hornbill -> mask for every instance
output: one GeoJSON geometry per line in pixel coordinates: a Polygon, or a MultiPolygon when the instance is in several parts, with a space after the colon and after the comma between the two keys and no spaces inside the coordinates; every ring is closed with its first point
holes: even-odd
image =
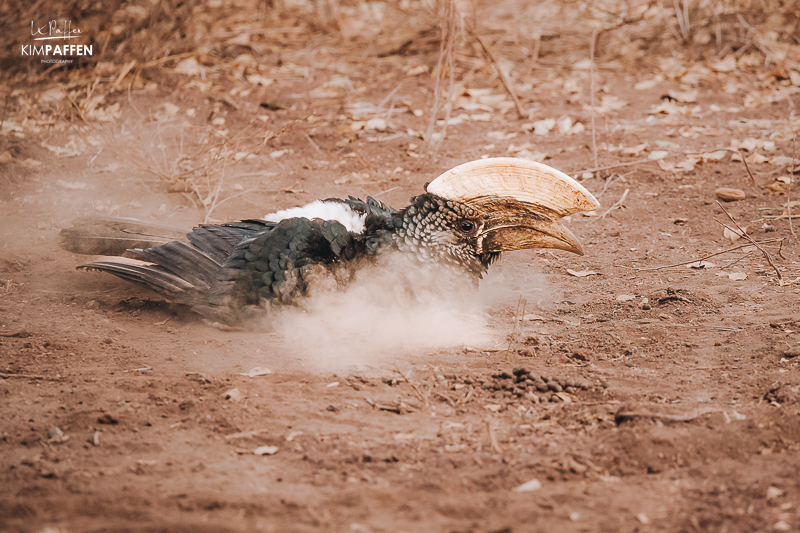
{"type": "Polygon", "coordinates": [[[108,272],[186,306],[210,320],[227,325],[238,325],[272,307],[299,303],[319,286],[332,287],[344,286],[357,275],[358,269],[393,251],[390,261],[405,261],[403,269],[422,269],[435,264],[475,285],[502,252],[530,248],[553,248],[584,254],[576,237],[558,221],[564,216],[600,207],[596,199],[579,183],[562,172],[542,164],[515,158],[493,158],[469,162],[451,169],[427,184],[424,194],[414,197],[408,206],[398,211],[372,198],[327,199],[270,214],[261,219],[197,226],[190,233],[130,219],[86,218],[73,221],[74,227],[62,230],[59,236],[60,247],[76,253],[119,256],[95,261],[77,268],[108,272]]]}

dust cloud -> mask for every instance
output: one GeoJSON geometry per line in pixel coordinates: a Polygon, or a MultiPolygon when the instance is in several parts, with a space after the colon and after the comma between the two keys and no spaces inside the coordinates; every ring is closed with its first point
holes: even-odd
{"type": "Polygon", "coordinates": [[[327,371],[350,367],[381,366],[401,358],[417,357],[439,349],[467,346],[488,348],[500,344],[506,333],[489,323],[493,320],[490,315],[503,307],[515,306],[521,293],[532,301],[546,292],[544,278],[534,270],[522,268],[518,271],[505,265],[500,273],[492,273],[479,289],[469,278],[437,266],[410,265],[400,255],[391,255],[378,264],[358,271],[357,277],[342,291],[329,292],[309,299],[302,309],[286,309],[276,317],[273,326],[294,356],[310,366],[327,371]]]}
{"type": "Polygon", "coordinates": [[[468,278],[435,266],[410,265],[402,256],[393,254],[382,259],[379,264],[360,269],[344,291],[329,292],[310,298],[301,309],[288,309],[281,313],[273,324],[296,354],[311,365],[326,369],[341,367],[380,364],[401,356],[418,355],[440,348],[467,345],[482,345],[493,340],[487,324],[487,316],[482,310],[477,290],[468,278]]]}

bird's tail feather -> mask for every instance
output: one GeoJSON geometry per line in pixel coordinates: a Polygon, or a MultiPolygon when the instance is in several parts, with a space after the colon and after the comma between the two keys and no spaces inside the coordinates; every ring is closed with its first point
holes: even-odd
{"type": "Polygon", "coordinates": [[[120,278],[155,292],[177,303],[195,304],[193,296],[198,294],[194,285],[157,265],[137,260],[115,257],[108,260],[97,261],[78,267],[79,269],[94,270],[110,273],[120,278]]]}
{"type": "Polygon", "coordinates": [[[128,250],[136,248],[149,248],[165,244],[171,241],[186,239],[186,231],[158,224],[143,222],[133,219],[106,217],[81,217],[73,221],[73,227],[61,230],[58,237],[58,243],[61,248],[77,254],[134,257],[128,250]]]}
{"type": "Polygon", "coordinates": [[[221,264],[192,244],[179,241],[173,241],[166,244],[151,248],[130,250],[140,258],[157,265],[162,269],[178,277],[199,289],[208,289],[215,279],[216,272],[221,268],[221,264]]]}
{"type": "MultiPolygon", "coordinates": [[[[246,220],[223,225],[200,225],[189,233],[162,225],[141,222],[134,219],[88,217],[73,220],[74,227],[62,230],[59,236],[59,243],[62,248],[75,253],[112,256],[77,267],[81,269],[103,271],[155,292],[174,302],[198,308],[197,312],[210,318],[214,306],[224,306],[227,283],[216,278],[223,264],[241,241],[257,233],[274,228],[274,223],[261,220],[246,220]]],[[[231,321],[230,317],[220,317],[224,321],[231,321]]]]}

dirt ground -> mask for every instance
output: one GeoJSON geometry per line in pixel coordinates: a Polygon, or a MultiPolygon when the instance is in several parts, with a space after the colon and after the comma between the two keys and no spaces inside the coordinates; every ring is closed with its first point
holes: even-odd
{"type": "MultiPolygon", "coordinates": [[[[0,530],[29,532],[182,531],[524,532],[529,531],[800,531],[800,339],[798,243],[785,216],[791,169],[793,112],[800,99],[791,79],[738,59],[739,71],[695,67],[680,55],[625,64],[599,60],[594,73],[578,63],[589,49],[560,62],[541,51],[541,63],[516,79],[528,117],[520,119],[490,65],[478,59],[456,89],[463,102],[434,161],[420,156],[434,98],[431,75],[439,48],[383,56],[345,50],[289,32],[274,46],[288,46],[279,60],[265,52],[273,82],[244,81],[249,73],[189,75],[161,65],[142,70],[139,86],[107,93],[103,104],[83,121],[62,95],[55,102],[17,91],[4,113],[0,151],[0,245],[0,530]],[[601,210],[566,222],[585,247],[585,256],[525,250],[505,255],[482,290],[484,335],[476,341],[408,348],[331,336],[318,354],[300,349],[290,331],[263,333],[219,330],[111,276],[74,269],[89,260],[58,249],[56,234],[79,215],[128,216],[189,228],[198,222],[242,219],[332,196],[372,196],[400,208],[441,171],[485,155],[534,157],[576,176],[601,200],[601,210]],[[742,189],[746,198],[722,205],[768,251],[774,266],[752,245],[707,259],[711,264],[665,268],[749,243],[727,239],[717,221],[733,226],[716,200],[718,187],[742,189]],[[539,135],[531,123],[567,116],[584,125],[584,131],[553,128],[539,135]],[[518,369],[549,379],[550,392],[539,391],[518,369]],[[596,76],[596,112],[592,114],[591,75],[596,76]],[[336,362],[337,354],[357,352],[355,361],[336,362]],[[752,181],[738,154],[748,158],[752,181]],[[273,373],[248,376],[257,367],[273,373]]],[[[363,327],[379,339],[388,321],[366,316],[363,327]]]]}

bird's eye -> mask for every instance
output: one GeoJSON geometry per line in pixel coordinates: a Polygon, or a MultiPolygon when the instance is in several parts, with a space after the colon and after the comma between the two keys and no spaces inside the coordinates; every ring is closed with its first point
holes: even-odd
{"type": "Polygon", "coordinates": [[[475,224],[471,221],[470,221],[464,220],[466,221],[461,221],[459,224],[459,229],[463,232],[468,233],[466,232],[470,232],[475,229],[475,224]]]}

